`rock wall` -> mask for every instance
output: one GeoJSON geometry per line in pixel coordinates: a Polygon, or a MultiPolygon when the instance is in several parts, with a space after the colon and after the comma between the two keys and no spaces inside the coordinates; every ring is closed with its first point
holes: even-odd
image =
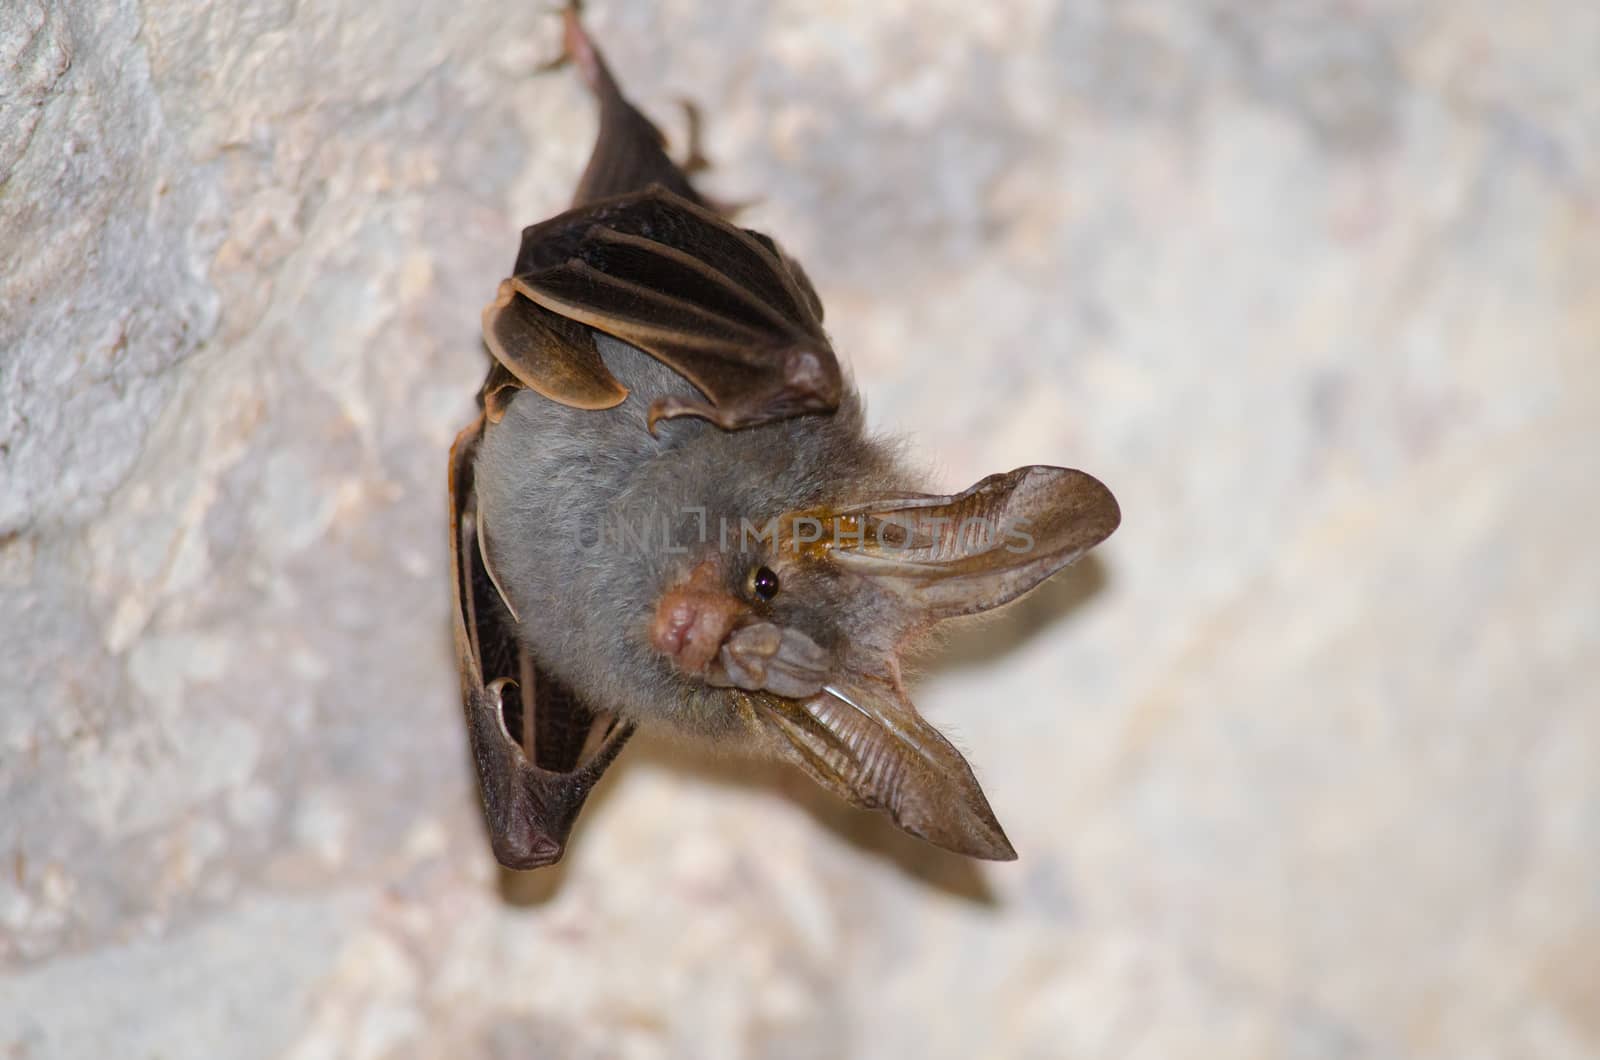
{"type": "Polygon", "coordinates": [[[1600,710],[1600,565],[1592,556],[1600,508],[1600,7],[1586,3],[1177,1],[592,4],[591,23],[633,94],[675,131],[677,96],[704,104],[717,193],[740,200],[806,264],[877,425],[905,433],[951,486],[1030,461],[1082,465],[1114,486],[1126,523],[1101,555],[951,644],[923,678],[918,701],[970,754],[1022,860],[984,867],[938,853],[833,802],[800,777],[639,738],[589,806],[566,864],[528,877],[499,874],[487,853],[458,719],[448,633],[443,457],[482,373],[477,316],[514,254],[517,229],[563,205],[594,133],[591,108],[570,74],[533,76],[557,29],[540,5],[448,0],[6,2],[0,14],[0,1048],[5,1057],[1220,1057],[1588,1057],[1600,1052],[1600,710]]]}

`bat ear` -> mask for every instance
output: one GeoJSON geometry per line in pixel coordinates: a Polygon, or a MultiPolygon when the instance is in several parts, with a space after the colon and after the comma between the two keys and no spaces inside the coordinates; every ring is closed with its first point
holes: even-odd
{"type": "Polygon", "coordinates": [[[830,562],[892,590],[932,620],[977,613],[1006,603],[1029,590],[1109,536],[1120,523],[1120,509],[1106,486],[1082,471],[1046,466],[1029,466],[985,478],[962,493],[949,496],[914,496],[867,503],[834,512],[831,538],[824,528],[822,544],[830,562]]]}
{"type": "Polygon", "coordinates": [[[779,745],[818,783],[857,806],[886,811],[900,828],[933,844],[964,855],[991,860],[1013,860],[1017,857],[964,757],[917,713],[897,681],[853,674],[847,680],[826,686],[820,694],[801,700],[755,696],[756,716],[770,731],[783,738],[779,745]]]}

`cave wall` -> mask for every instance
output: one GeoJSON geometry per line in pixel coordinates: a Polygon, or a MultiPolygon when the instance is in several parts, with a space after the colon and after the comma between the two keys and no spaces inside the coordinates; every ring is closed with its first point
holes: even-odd
{"type": "Polygon", "coordinates": [[[1022,860],[978,866],[920,845],[789,774],[640,736],[590,805],[562,867],[523,878],[497,872],[487,851],[459,720],[449,641],[443,460],[483,371],[477,316],[513,257],[518,229],[564,205],[593,136],[593,112],[571,74],[533,74],[556,47],[556,22],[538,5],[461,0],[15,3],[0,14],[0,1055],[33,1058],[582,1056],[1582,1057],[1600,1052],[1593,959],[1600,946],[1600,581],[1595,418],[1600,415],[1600,7],[1584,3],[1050,2],[591,4],[591,24],[635,98],[679,134],[678,96],[705,107],[714,192],[741,201],[805,263],[872,417],[953,487],[1026,462],[1090,468],[1119,494],[1125,525],[1099,555],[986,624],[954,635],[919,683],[920,706],[968,752],[1022,860]]]}

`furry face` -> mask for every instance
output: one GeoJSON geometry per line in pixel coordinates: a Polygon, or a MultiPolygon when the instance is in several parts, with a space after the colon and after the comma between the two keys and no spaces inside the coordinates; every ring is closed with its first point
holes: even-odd
{"type": "Polygon", "coordinates": [[[631,392],[622,405],[604,411],[572,410],[530,392],[518,394],[500,423],[488,426],[477,466],[478,501],[489,565],[518,618],[518,636],[539,661],[572,688],[594,689],[605,708],[637,722],[667,722],[694,733],[739,734],[740,691],[768,690],[767,677],[794,695],[802,664],[815,693],[852,652],[888,652],[913,623],[898,599],[809,557],[780,525],[782,516],[796,509],[847,505],[908,492],[918,483],[895,459],[893,447],[865,435],[855,395],[833,416],[801,417],[732,433],[693,419],[660,424],[654,437],[644,427],[652,403],[685,392],[683,380],[631,347],[605,338],[600,343],[605,365],[631,392]]]}

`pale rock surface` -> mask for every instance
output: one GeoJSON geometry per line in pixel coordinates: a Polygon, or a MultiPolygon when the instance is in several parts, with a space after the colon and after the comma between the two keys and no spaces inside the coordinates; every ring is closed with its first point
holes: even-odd
{"type": "Polygon", "coordinates": [[[457,714],[448,632],[443,459],[482,373],[477,314],[513,257],[518,228],[562,206],[591,142],[593,113],[571,75],[531,76],[556,39],[542,6],[465,0],[7,1],[0,25],[0,1057],[629,1057],[1586,1058],[1600,1049],[1600,567],[1600,6],[1575,0],[1004,2],[593,4],[592,23],[635,95],[675,130],[680,95],[706,107],[717,193],[740,199],[807,264],[877,425],[906,431],[949,486],[1027,462],[1067,462],[1100,473],[1123,501],[1126,524],[1099,556],[983,627],[957,635],[922,683],[920,703],[968,749],[1022,860],[977,866],[916,844],[782,771],[724,762],[641,737],[590,804],[566,865],[540,876],[501,878],[487,853],[457,714]]]}

